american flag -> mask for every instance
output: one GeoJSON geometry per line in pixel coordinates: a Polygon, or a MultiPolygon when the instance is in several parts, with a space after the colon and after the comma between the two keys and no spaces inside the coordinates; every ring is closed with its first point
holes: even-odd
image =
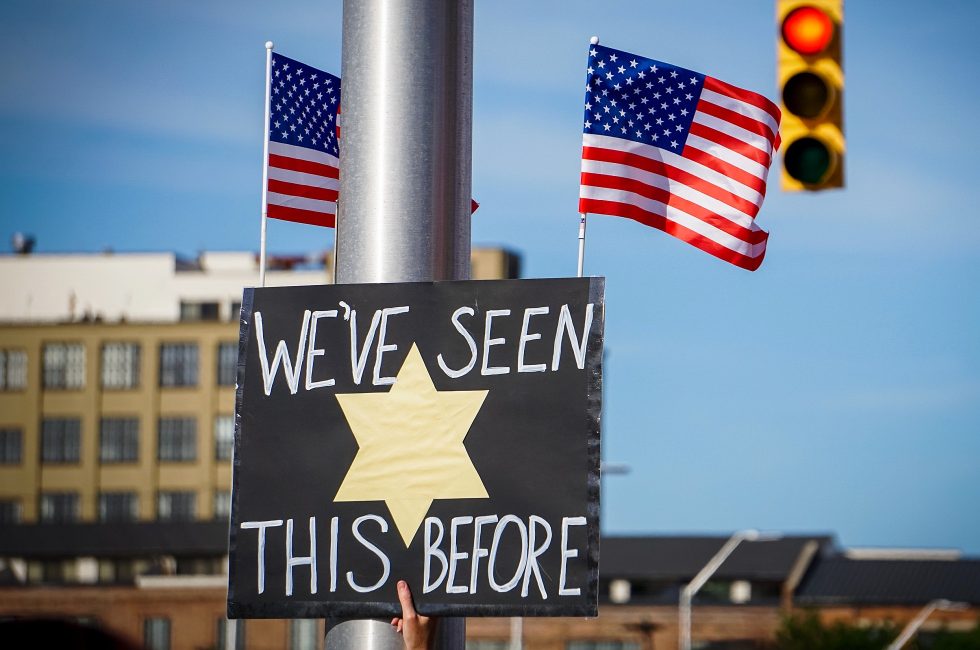
{"type": "Polygon", "coordinates": [[[735,265],[755,271],[764,259],[768,235],[754,221],[766,193],[766,180],[774,151],[779,147],[779,108],[765,97],[693,71],[596,44],[590,47],[585,107],[579,212],[626,217],[659,229],[735,265]]]}
{"type": "Polygon", "coordinates": [[[273,52],[270,85],[270,106],[267,217],[334,228],[339,184],[338,114],[340,105],[340,79],[335,76],[273,52]]]}

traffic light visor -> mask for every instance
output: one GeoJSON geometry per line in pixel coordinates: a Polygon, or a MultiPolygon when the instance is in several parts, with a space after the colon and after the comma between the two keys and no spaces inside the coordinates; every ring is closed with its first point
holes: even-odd
{"type": "Polygon", "coordinates": [[[798,53],[807,56],[818,54],[826,49],[833,38],[835,29],[833,21],[827,13],[811,6],[803,6],[791,11],[783,21],[781,31],[784,42],[792,49],[798,53]]]}

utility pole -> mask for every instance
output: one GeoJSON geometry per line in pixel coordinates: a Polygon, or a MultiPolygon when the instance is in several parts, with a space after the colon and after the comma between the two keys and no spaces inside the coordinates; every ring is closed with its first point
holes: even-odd
{"type": "MultiPolygon", "coordinates": [[[[367,283],[469,279],[470,269],[470,213],[471,183],[473,0],[345,0],[343,6],[341,184],[342,211],[337,224],[336,282],[341,283],[367,283]]],[[[403,641],[386,620],[346,620],[330,627],[326,637],[326,650],[397,650],[403,641]]],[[[465,641],[465,619],[448,617],[440,620],[437,649],[462,649],[465,641]]],[[[419,595],[421,585],[411,585],[419,595]]]]}

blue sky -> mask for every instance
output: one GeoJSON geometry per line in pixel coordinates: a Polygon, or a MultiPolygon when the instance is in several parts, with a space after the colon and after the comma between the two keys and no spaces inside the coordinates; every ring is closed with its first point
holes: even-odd
{"type": "MultiPolygon", "coordinates": [[[[767,260],[757,273],[741,271],[657,231],[621,218],[591,218],[585,270],[607,277],[607,360],[603,449],[607,460],[629,462],[631,474],[606,478],[602,514],[606,532],[723,532],[746,527],[793,532],[834,532],[844,545],[956,547],[980,555],[980,217],[976,156],[980,44],[975,37],[980,5],[964,1],[929,5],[919,2],[849,3],[845,25],[847,189],[833,192],[787,195],[774,184],[757,221],[770,232],[767,260]]],[[[254,250],[258,247],[264,42],[271,38],[283,54],[340,74],[341,1],[260,2],[8,0],[0,30],[0,238],[21,230],[37,235],[40,252],[119,250],[254,250]]],[[[775,18],[771,1],[610,2],[542,1],[478,0],[475,31],[473,193],[483,206],[473,219],[474,244],[504,245],[521,253],[528,278],[575,274],[582,85],[588,39],[697,70],[775,98],[775,18]]],[[[270,251],[303,254],[332,246],[332,231],[274,221],[269,228],[270,251]]]]}

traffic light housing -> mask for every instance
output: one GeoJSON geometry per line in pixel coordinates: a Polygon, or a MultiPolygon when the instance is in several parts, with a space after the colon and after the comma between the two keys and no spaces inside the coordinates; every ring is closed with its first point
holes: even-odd
{"type": "Polygon", "coordinates": [[[843,100],[844,82],[842,55],[843,0],[777,0],[778,45],[777,62],[781,109],[782,188],[787,191],[818,190],[843,187],[845,144],[843,122],[843,100]]]}

